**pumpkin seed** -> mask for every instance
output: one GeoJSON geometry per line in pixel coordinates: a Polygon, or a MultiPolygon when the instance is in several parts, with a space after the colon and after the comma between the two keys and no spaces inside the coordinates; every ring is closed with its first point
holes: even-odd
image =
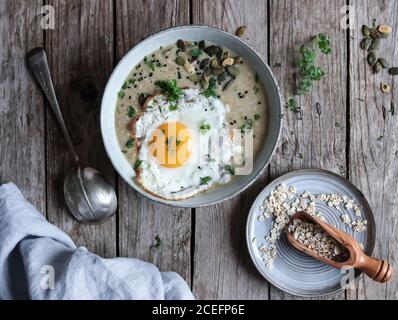
{"type": "Polygon", "coordinates": [[[240,26],[236,31],[236,36],[240,37],[240,38],[244,36],[246,32],[246,26],[240,26]]]}
{"type": "Polygon", "coordinates": [[[240,73],[239,69],[235,66],[227,66],[226,69],[229,74],[234,78],[236,78],[239,74],[240,73]]]}
{"type": "Polygon", "coordinates": [[[223,72],[224,72],[224,68],[220,67],[215,67],[217,68],[213,68],[212,71],[212,75],[213,75],[217,76],[223,72]]]}
{"type": "Polygon", "coordinates": [[[380,45],[380,39],[373,39],[373,40],[368,50],[370,51],[374,51],[378,49],[380,45]]]}
{"type": "Polygon", "coordinates": [[[367,60],[370,65],[373,66],[377,61],[376,54],[375,56],[374,52],[370,52],[367,57],[367,60]]]}
{"type": "Polygon", "coordinates": [[[368,26],[364,25],[362,27],[362,33],[365,37],[369,37],[370,35],[370,30],[368,26]]]}
{"type": "Polygon", "coordinates": [[[189,75],[189,80],[195,83],[199,81],[199,78],[197,74],[196,73],[194,74],[189,75]]]}
{"type": "Polygon", "coordinates": [[[397,76],[398,74],[398,67],[394,67],[389,69],[389,74],[393,76],[397,76]]]}
{"type": "Polygon", "coordinates": [[[380,25],[377,29],[380,34],[383,35],[387,35],[388,38],[388,35],[392,32],[392,28],[390,26],[386,25],[380,25]]]}
{"type": "Polygon", "coordinates": [[[234,60],[234,61],[235,66],[236,64],[240,64],[242,62],[242,58],[238,56],[237,56],[233,58],[234,60]]]}
{"type": "Polygon", "coordinates": [[[212,74],[212,70],[209,66],[205,68],[203,73],[202,78],[207,82],[209,82],[209,80],[212,74]]]}
{"type": "Polygon", "coordinates": [[[234,59],[232,58],[226,58],[224,61],[223,59],[222,66],[232,66],[234,63],[234,59]]]}
{"type": "Polygon", "coordinates": [[[383,58],[378,59],[379,62],[383,68],[384,69],[388,69],[390,67],[389,64],[387,60],[383,58]]]}
{"type": "Polygon", "coordinates": [[[218,59],[213,59],[211,62],[211,67],[213,68],[217,68],[219,65],[218,59]]]}
{"type": "Polygon", "coordinates": [[[208,55],[212,57],[215,56],[222,55],[222,49],[220,47],[213,45],[211,46],[210,46],[204,49],[204,50],[208,55]],[[220,52],[220,48],[221,50],[221,55],[220,52]]]}
{"type": "Polygon", "coordinates": [[[186,51],[186,46],[184,41],[180,39],[177,41],[177,46],[180,50],[185,51],[186,51]]]}
{"type": "Polygon", "coordinates": [[[372,39],[368,37],[366,38],[364,38],[361,43],[361,48],[364,50],[368,50],[372,42],[372,39]]]}
{"type": "Polygon", "coordinates": [[[178,56],[175,61],[178,65],[183,66],[184,66],[187,61],[187,59],[186,58],[182,56],[178,56]]]}
{"type": "Polygon", "coordinates": [[[375,39],[379,39],[380,38],[380,34],[378,30],[376,28],[372,28],[371,30],[370,28],[370,34],[371,38],[375,39]]]}
{"type": "Polygon", "coordinates": [[[225,81],[227,77],[227,72],[223,71],[223,72],[219,74],[217,78],[218,82],[220,82],[220,83],[225,81]]]}
{"type": "Polygon", "coordinates": [[[204,90],[207,90],[209,86],[209,81],[206,81],[202,78],[200,81],[201,88],[204,90]]]}
{"type": "Polygon", "coordinates": [[[233,83],[235,79],[233,78],[232,78],[223,86],[222,90],[224,91],[228,89],[233,83]]]}
{"type": "Polygon", "coordinates": [[[198,47],[202,50],[206,49],[205,48],[205,40],[201,40],[198,44],[198,47]]]}
{"type": "Polygon", "coordinates": [[[195,68],[192,64],[187,61],[184,65],[185,70],[190,74],[196,73],[195,72],[195,68]]]}
{"type": "Polygon", "coordinates": [[[201,61],[199,67],[200,65],[200,69],[204,69],[210,62],[210,59],[208,58],[206,58],[201,61]]]}
{"type": "Polygon", "coordinates": [[[374,74],[378,74],[381,70],[382,67],[381,66],[379,63],[380,62],[376,62],[373,66],[373,72],[374,74]]]}
{"type": "Polygon", "coordinates": [[[381,90],[382,92],[387,94],[391,92],[391,86],[382,82],[381,85],[381,90]]]}

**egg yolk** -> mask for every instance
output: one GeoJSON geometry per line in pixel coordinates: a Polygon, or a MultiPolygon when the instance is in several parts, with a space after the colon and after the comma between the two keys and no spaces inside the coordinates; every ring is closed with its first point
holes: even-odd
{"type": "Polygon", "coordinates": [[[188,129],[185,125],[179,122],[167,122],[158,127],[152,135],[149,144],[150,154],[159,161],[160,165],[166,168],[177,168],[183,166],[189,159],[192,153],[192,139],[188,129]]]}

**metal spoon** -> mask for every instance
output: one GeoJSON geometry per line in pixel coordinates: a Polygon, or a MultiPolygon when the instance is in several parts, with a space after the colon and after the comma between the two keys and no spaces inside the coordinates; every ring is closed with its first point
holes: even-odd
{"type": "Polygon", "coordinates": [[[62,132],[66,140],[70,152],[74,161],[74,168],[67,176],[64,182],[64,197],[69,208],[74,217],[81,222],[86,223],[100,223],[110,218],[116,212],[117,204],[117,197],[114,189],[103,177],[99,172],[91,168],[82,168],[80,162],[65,125],[55,93],[48,65],[46,54],[43,48],[36,48],[29,52],[27,56],[29,66],[36,77],[47,98],[58,121],[62,132]]]}

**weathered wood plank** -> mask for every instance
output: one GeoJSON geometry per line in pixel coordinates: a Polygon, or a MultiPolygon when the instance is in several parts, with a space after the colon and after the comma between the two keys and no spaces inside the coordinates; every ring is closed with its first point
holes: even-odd
{"type": "MultiPolygon", "coordinates": [[[[119,177],[119,243],[121,255],[138,258],[154,263],[162,270],[176,271],[190,283],[191,271],[190,245],[191,241],[191,210],[187,209],[182,210],[157,204],[143,197],[135,192],[119,177]],[[162,240],[162,247],[157,249],[153,248],[157,235],[162,240]]],[[[116,5],[117,34],[116,38],[117,48],[117,58],[119,59],[132,47],[142,39],[153,33],[169,27],[184,24],[189,24],[189,1],[179,0],[152,0],[148,1],[140,0],[129,1],[125,0],[117,0],[116,5]]]]}
{"type": "Polygon", "coordinates": [[[43,33],[40,27],[40,16],[41,1],[5,0],[0,2],[0,114],[0,162],[1,166],[0,175],[0,183],[12,181],[19,186],[26,197],[41,211],[45,213],[46,204],[45,197],[45,157],[44,102],[40,91],[29,74],[25,61],[25,56],[28,51],[43,44],[43,33]]]}
{"type": "MultiPolygon", "coordinates": [[[[102,145],[101,140],[99,121],[99,113],[101,93],[112,68],[113,60],[113,48],[108,40],[113,34],[113,12],[112,1],[108,0],[69,1],[63,0],[52,0],[47,3],[55,7],[55,30],[46,30],[46,48],[52,73],[62,112],[76,148],[83,164],[93,167],[100,171],[111,183],[115,181],[114,172],[102,145]]],[[[103,225],[90,226],[81,224],[72,218],[67,209],[63,198],[62,187],[64,176],[70,169],[71,161],[66,145],[59,131],[54,118],[49,110],[47,115],[47,182],[48,216],[49,220],[68,233],[79,245],[83,245],[99,255],[108,257],[116,255],[116,217],[103,225]]]]}
{"type": "MultiPolygon", "coordinates": [[[[272,177],[274,178],[293,170],[312,167],[330,170],[346,176],[346,133],[347,129],[346,118],[347,52],[346,31],[340,28],[340,9],[345,5],[345,1],[341,0],[330,1],[326,0],[317,1],[307,0],[294,1],[286,0],[270,0],[271,20],[271,46],[270,50],[271,66],[280,63],[282,67],[274,69],[286,101],[293,96],[295,85],[293,74],[297,55],[293,54],[303,44],[307,42],[315,35],[321,32],[325,33],[333,39],[333,53],[329,56],[320,58],[319,63],[326,72],[326,78],[316,85],[315,89],[304,97],[296,100],[303,109],[303,120],[298,120],[298,114],[285,110],[283,133],[279,147],[270,167],[272,177]],[[318,102],[322,108],[322,116],[318,114],[316,106],[318,102]]],[[[271,299],[287,299],[296,298],[271,287],[271,299]]],[[[338,295],[330,298],[344,299],[344,292],[338,295]]]]}
{"type": "MultiPolygon", "coordinates": [[[[387,260],[396,268],[398,239],[397,233],[398,219],[398,200],[396,194],[398,187],[398,115],[396,110],[395,115],[389,112],[392,101],[398,106],[398,92],[394,88],[391,94],[383,94],[380,89],[381,82],[396,86],[397,80],[392,79],[386,71],[374,76],[366,61],[366,53],[360,49],[361,33],[361,26],[364,24],[372,26],[372,19],[376,18],[378,23],[385,23],[391,26],[394,31],[388,40],[383,41],[379,51],[379,55],[389,60],[391,64],[398,65],[398,49],[396,45],[398,41],[398,2],[393,0],[385,1],[360,1],[356,0],[351,2],[356,12],[356,18],[355,29],[351,30],[351,62],[350,66],[351,80],[350,122],[351,128],[349,173],[351,179],[363,192],[368,199],[373,210],[377,228],[376,243],[374,255],[387,260]],[[383,105],[386,109],[386,118],[383,117],[383,105]]],[[[377,284],[363,275],[358,283],[357,290],[349,291],[347,297],[351,299],[398,299],[398,280],[396,276],[390,283],[385,285],[377,284]]]]}
{"type": "MultiPolygon", "coordinates": [[[[245,228],[247,215],[252,203],[267,180],[268,172],[266,172],[252,188],[241,195],[225,203],[215,206],[196,210],[193,290],[197,298],[202,299],[268,299],[269,285],[258,273],[251,261],[245,243],[245,228]]],[[[217,27],[232,33],[241,25],[247,25],[247,41],[257,49],[263,57],[267,59],[267,2],[260,0],[250,1],[250,5],[245,1],[231,0],[216,1],[208,0],[203,1],[193,0],[193,24],[202,24],[217,27]]]]}

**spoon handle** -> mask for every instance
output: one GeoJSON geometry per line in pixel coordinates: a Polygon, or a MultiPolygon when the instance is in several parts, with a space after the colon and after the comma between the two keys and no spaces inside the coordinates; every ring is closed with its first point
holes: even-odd
{"type": "Polygon", "coordinates": [[[78,163],[79,159],[75,150],[63,119],[55,92],[49,68],[45,51],[43,48],[39,47],[34,49],[28,53],[27,57],[28,63],[33,73],[37,79],[48,100],[57,119],[59,123],[62,132],[66,140],[69,149],[73,157],[75,162],[78,163]]]}
{"type": "Polygon", "coordinates": [[[394,272],[392,267],[386,261],[373,258],[363,254],[363,256],[359,258],[359,263],[357,267],[371,278],[376,281],[381,283],[385,283],[389,281],[392,277],[394,272]]]}

